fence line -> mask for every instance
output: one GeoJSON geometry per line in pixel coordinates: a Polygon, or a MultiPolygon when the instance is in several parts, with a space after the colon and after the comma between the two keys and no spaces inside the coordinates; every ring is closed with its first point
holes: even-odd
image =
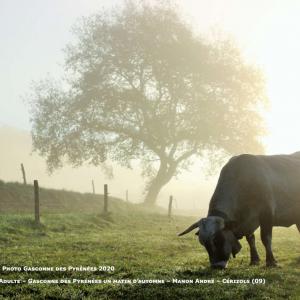
{"type": "Polygon", "coordinates": [[[107,214],[108,212],[108,185],[106,184],[104,184],[104,214],[107,214]]]}
{"type": "Polygon", "coordinates": [[[92,180],[92,189],[94,195],[95,193],[95,187],[94,180],[92,180]]]}
{"type": "Polygon", "coordinates": [[[40,223],[40,204],[39,191],[39,187],[38,180],[34,180],[34,194],[35,210],[35,221],[36,225],[39,225],[40,223]]]}
{"type": "Polygon", "coordinates": [[[21,163],[21,169],[23,180],[23,184],[26,185],[27,185],[26,174],[25,169],[23,163],[21,163]]]}
{"type": "Polygon", "coordinates": [[[172,208],[173,198],[172,194],[169,198],[168,214],[169,219],[172,215],[172,208]]]}

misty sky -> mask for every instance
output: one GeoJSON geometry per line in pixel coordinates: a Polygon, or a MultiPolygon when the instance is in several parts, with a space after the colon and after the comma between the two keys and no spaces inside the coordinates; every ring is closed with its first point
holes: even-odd
{"type": "MultiPolygon", "coordinates": [[[[298,86],[300,63],[299,55],[300,51],[300,1],[294,0],[285,1],[267,0],[208,0],[204,1],[182,0],[180,4],[184,13],[199,32],[208,32],[210,28],[219,28],[224,32],[231,35],[242,49],[247,59],[260,65],[266,75],[268,92],[271,102],[270,110],[265,114],[270,135],[265,140],[268,153],[289,152],[300,150],[300,140],[297,136],[300,130],[299,105],[300,93],[298,86]]],[[[100,8],[118,4],[123,0],[110,1],[102,0],[0,0],[0,35],[1,39],[0,56],[0,124],[30,130],[28,110],[20,97],[28,92],[31,81],[43,78],[48,73],[58,77],[61,73],[63,60],[62,48],[73,38],[70,32],[71,25],[81,16],[95,12],[100,8]]]]}
{"type": "MultiPolygon", "coordinates": [[[[300,150],[300,120],[299,116],[300,108],[300,90],[298,86],[300,67],[300,17],[300,0],[294,0],[284,1],[268,0],[180,0],[180,9],[195,29],[208,35],[212,30],[221,31],[233,37],[249,62],[258,64],[266,75],[267,83],[267,89],[270,100],[270,108],[265,114],[269,134],[264,140],[268,153],[288,153],[300,150]]],[[[72,40],[71,28],[77,18],[91,14],[102,8],[122,3],[122,0],[5,0],[0,0],[0,36],[1,40],[0,55],[0,128],[4,125],[29,131],[30,127],[28,110],[21,97],[28,94],[31,80],[40,80],[48,74],[58,77],[62,74],[63,54],[62,50],[67,43],[72,40]]],[[[172,183],[164,190],[162,198],[166,199],[170,192],[176,188],[185,195],[190,192],[190,203],[196,201],[200,189],[198,183],[203,182],[200,177],[201,171],[200,166],[195,166],[194,170],[181,179],[182,186],[172,183]]],[[[11,168],[12,174],[8,175],[6,170],[0,168],[1,179],[12,180],[19,178],[19,168],[11,168]]],[[[43,182],[49,186],[62,187],[67,186],[57,177],[50,180],[45,177],[43,182]],[[61,186],[54,181],[61,182],[61,186]]],[[[84,186],[78,189],[85,191],[90,189],[90,183],[86,182],[84,186]]],[[[216,183],[212,182],[205,198],[207,199],[216,183]]],[[[68,188],[78,187],[74,180],[68,188]]],[[[3,156],[2,166],[9,158],[3,156]]],[[[121,184],[122,178],[115,182],[116,186],[121,184]]],[[[27,141],[26,151],[30,152],[30,146],[27,141]]],[[[72,172],[74,178],[79,177],[77,173],[72,172]]],[[[12,145],[6,145],[8,152],[12,145]]],[[[124,193],[125,185],[120,193],[124,193]]],[[[205,191],[204,186],[201,193],[205,191]]]]}

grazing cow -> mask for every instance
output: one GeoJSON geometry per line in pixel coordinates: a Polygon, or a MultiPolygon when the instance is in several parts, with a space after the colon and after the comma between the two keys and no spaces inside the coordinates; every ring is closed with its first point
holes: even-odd
{"type": "Polygon", "coordinates": [[[254,155],[244,154],[231,158],[221,171],[217,185],[210,202],[208,214],[206,218],[201,219],[179,234],[179,237],[197,228],[197,233],[200,243],[206,248],[212,268],[225,268],[232,253],[233,257],[241,250],[239,239],[245,236],[250,247],[251,265],[257,265],[260,259],[256,249],[254,231],[260,226],[261,239],[266,251],[266,266],[277,266],[272,250],[272,226],[279,226],[289,227],[295,223],[300,233],[300,151],[289,155],[254,155]]]}

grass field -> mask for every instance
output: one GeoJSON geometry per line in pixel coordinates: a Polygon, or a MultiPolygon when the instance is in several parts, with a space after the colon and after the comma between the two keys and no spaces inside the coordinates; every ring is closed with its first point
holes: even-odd
{"type": "Polygon", "coordinates": [[[32,186],[24,186],[20,184],[0,182],[0,280],[19,279],[21,284],[0,284],[0,299],[10,298],[17,299],[230,299],[300,299],[300,236],[296,228],[275,228],[274,233],[274,253],[281,267],[268,269],[264,265],[264,250],[258,237],[258,247],[262,260],[261,266],[249,267],[249,251],[247,243],[242,240],[243,248],[236,258],[231,260],[228,269],[223,271],[211,270],[208,266],[208,258],[205,250],[201,247],[193,233],[180,238],[175,235],[195,221],[195,217],[175,216],[168,220],[165,211],[158,209],[147,210],[141,206],[127,203],[118,199],[110,198],[110,215],[104,216],[100,214],[103,206],[103,196],[45,189],[41,189],[41,225],[36,227],[33,221],[32,186]],[[47,267],[114,266],[115,270],[111,272],[98,270],[88,272],[71,270],[63,271],[31,271],[11,272],[3,270],[3,266],[11,266],[22,267],[26,266],[47,267]],[[72,283],[73,279],[120,280],[165,280],[162,284],[111,283],[85,284],[72,283]],[[265,279],[265,285],[241,284],[225,284],[222,280],[230,279],[237,280],[265,279]],[[41,280],[70,280],[71,283],[50,284],[28,283],[30,279],[41,280]],[[195,281],[189,284],[172,283],[173,279],[195,281]],[[214,284],[196,284],[197,280],[215,280],[214,284]]]}
{"type": "MultiPolygon", "coordinates": [[[[113,279],[162,279],[172,281],[173,278],[184,279],[242,279],[263,278],[267,282],[263,285],[241,284],[225,284],[221,282],[212,284],[175,284],[171,282],[162,284],[32,284],[25,283],[14,285],[0,284],[2,297],[21,299],[129,299],[300,299],[300,258],[299,254],[300,236],[296,228],[282,229],[276,228],[274,234],[274,252],[280,264],[279,268],[265,269],[263,261],[261,266],[249,267],[248,247],[244,241],[242,250],[236,259],[230,261],[228,269],[223,271],[213,271],[208,268],[208,260],[205,251],[200,246],[193,234],[178,238],[175,234],[195,220],[188,217],[174,217],[171,221],[164,215],[144,212],[140,209],[131,209],[120,214],[116,212],[111,214],[108,218],[94,214],[43,214],[41,227],[35,227],[31,215],[2,214],[0,226],[0,266],[95,266],[106,265],[115,267],[115,271],[110,273],[101,271],[83,272],[68,271],[62,272],[11,272],[1,271],[0,279],[21,279],[26,281],[30,278],[39,279],[72,279],[76,278],[113,279]]],[[[264,259],[264,252],[260,242],[258,242],[259,251],[264,259]]]]}

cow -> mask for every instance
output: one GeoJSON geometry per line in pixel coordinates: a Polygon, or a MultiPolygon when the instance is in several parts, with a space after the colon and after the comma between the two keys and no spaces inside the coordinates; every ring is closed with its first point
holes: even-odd
{"type": "Polygon", "coordinates": [[[277,264],[272,251],[272,226],[279,226],[288,227],[295,224],[300,232],[300,152],[287,155],[258,155],[244,154],[232,157],[222,169],[214,192],[210,201],[207,217],[199,220],[178,235],[181,236],[197,228],[196,234],[201,244],[206,248],[212,268],[226,268],[231,253],[234,258],[241,249],[240,239],[245,237],[250,247],[250,265],[258,265],[260,260],[256,247],[254,232],[259,227],[262,242],[266,252],[266,266],[271,267],[277,264]]]}

